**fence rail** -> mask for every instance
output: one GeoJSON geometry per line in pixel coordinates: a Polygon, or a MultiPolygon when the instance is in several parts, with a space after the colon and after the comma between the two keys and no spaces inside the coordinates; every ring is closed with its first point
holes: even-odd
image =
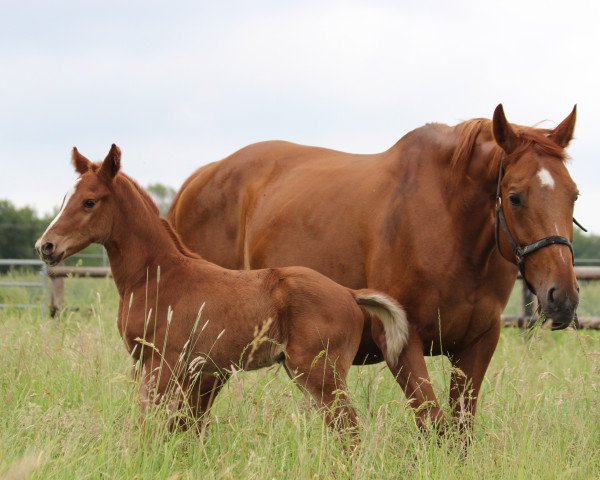
{"type": "Polygon", "coordinates": [[[60,265],[48,268],[48,275],[51,279],[50,310],[50,314],[53,318],[57,314],[64,304],[64,278],[72,277],[83,278],[103,278],[113,276],[109,267],[72,267],[60,265]]]}
{"type": "MultiPolygon", "coordinates": [[[[53,287],[58,287],[57,294],[52,295],[53,302],[51,305],[51,312],[55,313],[62,306],[64,288],[55,284],[59,279],[62,284],[62,279],[70,276],[82,278],[93,278],[106,277],[111,275],[110,268],[106,267],[70,267],[58,266],[56,267],[50,267],[48,272],[53,281],[53,287]]],[[[522,328],[531,325],[535,320],[533,309],[533,297],[524,284],[523,289],[523,295],[522,310],[519,316],[512,316],[502,315],[502,321],[505,326],[521,327],[522,328]]],[[[600,267],[592,266],[576,266],[575,270],[578,280],[583,281],[595,281],[600,280],[600,267]]],[[[600,329],[600,317],[580,317],[578,320],[582,328],[600,329]]]]}
{"type": "MultiPolygon", "coordinates": [[[[502,319],[504,326],[526,328],[532,325],[538,319],[534,314],[534,297],[523,282],[521,314],[517,316],[502,315],[502,319]]],[[[595,281],[600,280],[600,266],[579,266],[575,265],[575,271],[578,281],[595,281]]],[[[578,317],[580,328],[600,330],[600,316],[586,316],[584,317],[578,317]]]]}
{"type": "Polygon", "coordinates": [[[58,266],[49,267],[48,274],[51,278],[81,277],[96,278],[103,278],[113,276],[109,267],[80,267],[58,266]]]}
{"type": "MultiPolygon", "coordinates": [[[[0,282],[0,287],[6,287],[10,288],[15,287],[24,287],[30,289],[40,289],[43,293],[46,289],[47,267],[45,263],[40,260],[24,259],[0,259],[0,266],[14,267],[15,266],[24,266],[37,268],[39,270],[40,280],[35,282],[4,281],[0,282]]],[[[17,304],[0,303],[0,308],[40,308],[42,315],[44,315],[45,310],[42,304],[38,303],[15,303],[17,304]]]]}
{"type": "MultiPolygon", "coordinates": [[[[42,282],[6,282],[12,286],[24,286],[32,288],[38,287],[46,288],[45,276],[50,277],[50,313],[53,317],[62,307],[64,303],[64,279],[72,277],[81,278],[103,278],[113,276],[109,267],[71,267],[61,265],[47,268],[44,263],[38,260],[0,260],[0,265],[27,265],[40,267],[42,274],[42,282]]],[[[502,319],[504,326],[521,327],[526,327],[532,324],[535,320],[533,304],[533,297],[523,283],[523,299],[520,315],[503,315],[502,319]]],[[[575,273],[579,281],[600,281],[600,266],[575,266],[575,273]]],[[[600,316],[578,318],[581,328],[600,329],[600,316]]],[[[31,307],[40,305],[26,304],[9,306],[31,307]]],[[[7,286],[3,281],[0,286],[7,286]]],[[[0,303],[0,307],[8,306],[0,303]]]]}

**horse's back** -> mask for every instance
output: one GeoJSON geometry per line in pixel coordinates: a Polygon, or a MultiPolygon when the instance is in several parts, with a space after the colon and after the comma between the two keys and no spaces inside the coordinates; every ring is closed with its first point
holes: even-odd
{"type": "Polygon", "coordinates": [[[354,288],[364,287],[364,241],[356,242],[357,232],[370,230],[367,224],[378,214],[375,207],[371,208],[361,203],[347,203],[343,208],[339,208],[339,199],[361,195],[367,203],[374,193],[390,181],[377,167],[377,155],[356,155],[323,148],[306,146],[280,141],[270,141],[250,145],[222,160],[200,168],[186,182],[178,194],[170,213],[171,219],[185,244],[211,261],[228,268],[253,268],[303,265],[320,271],[341,281],[329,268],[345,264],[348,257],[355,257],[358,269],[341,283],[354,288]],[[324,266],[322,256],[316,254],[324,242],[338,245],[340,249],[324,266]],[[354,237],[352,241],[344,242],[341,238],[345,233],[354,237]],[[299,216],[300,210],[311,214],[299,216]]]}

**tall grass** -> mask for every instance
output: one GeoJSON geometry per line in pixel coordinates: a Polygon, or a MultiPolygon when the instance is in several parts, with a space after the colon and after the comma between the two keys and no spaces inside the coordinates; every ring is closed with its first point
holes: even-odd
{"type": "MultiPolygon", "coordinates": [[[[321,416],[278,367],[234,375],[215,402],[208,430],[200,438],[193,432],[167,433],[163,416],[158,410],[141,426],[137,401],[137,386],[131,377],[131,362],[119,338],[116,326],[117,301],[112,280],[67,280],[66,286],[67,309],[59,319],[42,318],[38,310],[0,310],[0,406],[0,477],[15,478],[191,478],[458,478],[599,478],[600,418],[600,336],[597,332],[553,331],[539,330],[529,341],[518,330],[505,329],[483,386],[473,441],[466,457],[456,440],[418,433],[402,392],[383,365],[353,368],[349,380],[349,390],[360,417],[361,443],[355,451],[347,450],[324,425],[321,416]]],[[[435,357],[428,362],[439,399],[447,399],[450,370],[447,360],[435,357]]]]}

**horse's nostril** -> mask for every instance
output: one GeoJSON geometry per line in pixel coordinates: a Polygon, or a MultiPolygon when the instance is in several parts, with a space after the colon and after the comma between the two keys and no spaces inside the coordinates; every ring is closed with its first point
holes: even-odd
{"type": "Polygon", "coordinates": [[[48,255],[52,254],[54,247],[54,246],[52,243],[48,242],[43,245],[41,250],[43,254],[48,255]]]}
{"type": "Polygon", "coordinates": [[[555,301],[555,295],[556,289],[557,288],[553,287],[548,290],[548,292],[547,296],[549,304],[553,304],[555,301]]]}

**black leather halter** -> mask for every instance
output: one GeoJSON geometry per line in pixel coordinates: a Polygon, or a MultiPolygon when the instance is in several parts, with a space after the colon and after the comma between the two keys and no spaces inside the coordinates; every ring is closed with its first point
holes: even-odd
{"type": "MultiPolygon", "coordinates": [[[[562,244],[568,246],[571,252],[573,265],[574,265],[574,254],[572,244],[566,237],[560,236],[550,236],[546,237],[527,245],[521,246],[516,243],[511,233],[505,218],[502,206],[501,187],[501,183],[504,173],[504,162],[501,160],[499,171],[496,196],[495,242],[500,253],[505,259],[518,266],[520,272],[523,279],[527,284],[528,288],[535,294],[535,290],[526,279],[524,272],[524,261],[526,256],[544,247],[556,244],[562,244]],[[502,252],[499,241],[499,229],[501,228],[510,246],[515,257],[515,260],[507,258],[502,252]]],[[[579,225],[577,221],[573,219],[576,224],[579,225]]]]}
{"type": "MultiPolygon", "coordinates": [[[[523,280],[531,292],[536,294],[535,290],[525,277],[525,257],[530,254],[544,247],[556,244],[560,244],[568,246],[571,252],[573,265],[574,265],[574,255],[572,243],[566,237],[560,236],[549,236],[527,245],[522,246],[517,244],[509,229],[502,207],[501,183],[504,173],[504,162],[501,160],[500,165],[497,186],[496,201],[495,241],[499,252],[504,258],[517,266],[521,274],[523,280]],[[499,239],[499,229],[501,228],[510,246],[515,257],[515,260],[506,257],[502,252],[499,239]]],[[[586,231],[573,217],[573,222],[584,231],[586,231]]],[[[553,328],[558,329],[566,328],[567,324],[563,327],[553,328]]],[[[574,320],[577,326],[577,318],[576,314],[574,320]]]]}

